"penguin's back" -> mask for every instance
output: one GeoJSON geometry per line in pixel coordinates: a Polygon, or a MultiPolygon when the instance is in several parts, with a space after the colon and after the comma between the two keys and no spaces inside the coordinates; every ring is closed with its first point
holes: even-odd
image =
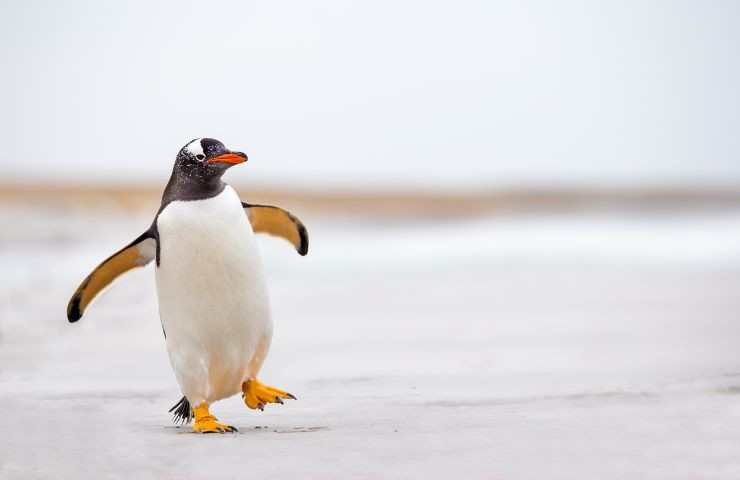
{"type": "Polygon", "coordinates": [[[194,405],[218,400],[240,392],[242,383],[247,379],[255,377],[269,346],[272,330],[268,297],[258,249],[251,226],[236,193],[229,185],[217,196],[203,200],[173,201],[162,210],[157,219],[160,248],[160,259],[156,274],[160,313],[170,359],[184,394],[194,405]]]}

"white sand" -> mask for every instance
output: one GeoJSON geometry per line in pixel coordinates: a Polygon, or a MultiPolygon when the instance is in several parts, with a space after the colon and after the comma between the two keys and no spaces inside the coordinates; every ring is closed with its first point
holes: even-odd
{"type": "Polygon", "coordinates": [[[376,479],[395,478],[556,479],[740,479],[740,215],[736,212],[610,215],[540,215],[420,225],[346,222],[304,218],[312,233],[309,257],[301,258],[286,245],[266,237],[262,242],[277,323],[273,345],[261,380],[297,394],[299,400],[254,413],[235,398],[214,405],[218,418],[239,428],[238,435],[195,435],[189,427],[173,428],[167,409],[181,397],[167,358],[157,314],[152,267],[128,275],[94,304],[78,325],[68,325],[63,312],[69,295],[91,267],[146,228],[147,218],[61,210],[2,212],[0,295],[0,478],[187,478],[376,479]]]}

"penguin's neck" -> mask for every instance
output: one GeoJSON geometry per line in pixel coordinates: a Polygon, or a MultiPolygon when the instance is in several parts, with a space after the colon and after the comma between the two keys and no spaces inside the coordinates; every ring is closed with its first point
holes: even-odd
{"type": "Polygon", "coordinates": [[[188,201],[208,199],[219,195],[224,189],[226,185],[219,176],[206,177],[192,174],[192,172],[185,172],[176,168],[173,172],[164,191],[160,211],[168,204],[173,201],[188,201]]]}

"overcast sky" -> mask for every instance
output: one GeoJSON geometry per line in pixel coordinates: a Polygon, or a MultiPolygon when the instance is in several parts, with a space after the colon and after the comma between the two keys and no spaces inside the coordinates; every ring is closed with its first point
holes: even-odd
{"type": "Polygon", "coordinates": [[[132,182],[164,184],[178,149],[193,137],[211,136],[249,154],[251,162],[227,174],[233,183],[296,184],[312,188],[417,186],[450,188],[555,185],[740,185],[740,2],[694,1],[539,1],[278,1],[188,2],[0,1],[0,158],[3,181],[132,182]]]}

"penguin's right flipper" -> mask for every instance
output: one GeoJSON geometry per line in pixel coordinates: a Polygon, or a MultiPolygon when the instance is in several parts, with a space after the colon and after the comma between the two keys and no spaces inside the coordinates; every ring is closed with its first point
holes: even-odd
{"type": "Polygon", "coordinates": [[[67,315],[69,322],[75,322],[79,320],[88,306],[100,292],[122,274],[132,269],[144,266],[156,258],[157,242],[156,230],[152,227],[128,245],[111,256],[95,268],[80,285],[71,298],[67,308],[67,315]]]}

